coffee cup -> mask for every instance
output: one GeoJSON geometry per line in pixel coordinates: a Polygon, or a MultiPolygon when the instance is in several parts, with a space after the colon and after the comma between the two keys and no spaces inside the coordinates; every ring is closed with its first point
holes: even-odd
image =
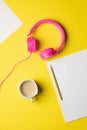
{"type": "Polygon", "coordinates": [[[38,93],[38,87],[35,81],[31,79],[30,80],[26,80],[22,82],[19,86],[19,90],[21,94],[24,98],[29,98],[31,102],[34,102],[34,98],[38,93]]]}

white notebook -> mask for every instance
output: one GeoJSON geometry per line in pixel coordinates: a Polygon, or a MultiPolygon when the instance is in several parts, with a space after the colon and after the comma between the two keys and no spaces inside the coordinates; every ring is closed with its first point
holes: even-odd
{"type": "Polygon", "coordinates": [[[22,23],[19,19],[7,5],[3,0],[0,0],[0,43],[1,43],[9,36],[15,31],[22,25],[22,23]]]}
{"type": "Polygon", "coordinates": [[[57,59],[47,63],[48,69],[56,91],[56,94],[58,98],[65,121],[68,122],[87,116],[87,50],[83,50],[83,51],[78,52],[64,57],[62,58],[57,59]]]}

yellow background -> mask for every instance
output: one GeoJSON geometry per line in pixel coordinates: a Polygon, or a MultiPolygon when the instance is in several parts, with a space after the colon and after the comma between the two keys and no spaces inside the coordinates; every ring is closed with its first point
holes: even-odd
{"type": "MultiPolygon", "coordinates": [[[[87,117],[70,123],[65,123],[62,115],[61,111],[50,77],[46,66],[46,62],[55,59],[81,50],[87,48],[87,1],[85,0],[43,0],[45,1],[39,0],[5,0],[9,6],[23,22],[23,26],[19,29],[0,45],[0,82],[5,77],[12,67],[16,62],[28,56],[26,38],[27,33],[34,23],[41,19],[46,18],[50,18],[59,21],[64,27],[67,33],[67,40],[66,45],[62,52],[58,55],[46,61],[42,61],[38,55],[39,51],[32,55],[32,57],[26,62],[17,66],[14,72],[9,78],[3,85],[0,92],[0,130],[56,130],[77,130],[87,129],[87,117]],[[37,97],[35,103],[30,103],[29,99],[24,99],[20,94],[18,90],[18,86],[20,82],[26,79],[33,79],[37,81],[39,88],[40,86],[41,92],[37,97]]],[[[58,31],[53,26],[45,24],[39,27],[37,33],[36,31],[35,36],[40,42],[40,50],[47,47],[53,46],[54,48],[58,46],[60,40],[60,36],[58,31]]]]}

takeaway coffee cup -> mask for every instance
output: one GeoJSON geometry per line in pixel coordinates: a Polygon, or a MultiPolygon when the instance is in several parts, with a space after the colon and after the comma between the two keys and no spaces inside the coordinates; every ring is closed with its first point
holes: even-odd
{"type": "Polygon", "coordinates": [[[29,98],[31,102],[34,102],[34,98],[32,98],[38,94],[38,87],[35,81],[30,79],[31,80],[26,80],[21,83],[19,87],[19,90],[22,96],[26,98],[29,98]]]}

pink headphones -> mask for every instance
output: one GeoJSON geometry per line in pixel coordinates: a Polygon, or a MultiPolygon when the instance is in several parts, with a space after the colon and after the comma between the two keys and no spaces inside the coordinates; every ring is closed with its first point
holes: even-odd
{"type": "Polygon", "coordinates": [[[30,30],[29,34],[28,35],[27,41],[28,45],[28,51],[31,52],[31,53],[36,51],[37,49],[37,45],[36,40],[32,35],[32,34],[38,26],[44,23],[47,23],[52,24],[57,27],[60,31],[62,38],[60,45],[57,49],[51,48],[47,48],[41,51],[39,54],[42,59],[46,59],[51,57],[59,53],[63,47],[63,46],[65,42],[65,32],[61,25],[55,21],[53,20],[48,19],[44,19],[42,20],[41,20],[34,24],[34,25],[30,30]]]}
{"type": "Polygon", "coordinates": [[[28,50],[30,53],[30,55],[24,59],[16,63],[8,74],[2,81],[0,84],[0,88],[2,85],[8,78],[12,73],[16,67],[18,65],[23,62],[27,60],[31,57],[32,52],[35,52],[37,50],[37,46],[36,41],[34,37],[32,37],[32,34],[39,25],[45,23],[53,24],[55,26],[59,29],[62,37],[61,40],[62,38],[60,45],[57,49],[49,48],[42,50],[39,55],[40,55],[42,59],[46,59],[51,57],[59,53],[63,47],[63,46],[65,42],[65,32],[61,25],[55,21],[53,20],[48,19],[44,19],[39,21],[35,24],[34,25],[31,29],[28,35],[27,41],[28,45],[28,50]]]}

